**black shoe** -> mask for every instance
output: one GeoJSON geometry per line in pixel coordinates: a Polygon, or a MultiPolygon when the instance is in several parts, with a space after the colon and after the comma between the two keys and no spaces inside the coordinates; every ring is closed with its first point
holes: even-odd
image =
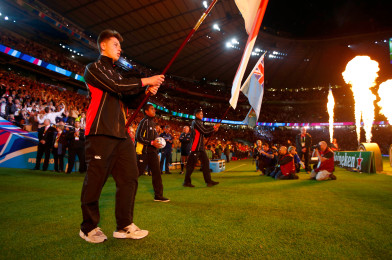
{"type": "Polygon", "coordinates": [[[184,174],[182,170],[179,174],[181,175],[184,174]]]}
{"type": "Polygon", "coordinates": [[[183,187],[192,187],[190,188],[196,187],[190,183],[183,183],[183,187]]]}
{"type": "Polygon", "coordinates": [[[332,180],[336,180],[337,179],[335,175],[334,174],[330,174],[329,178],[332,180]]]}
{"type": "Polygon", "coordinates": [[[162,196],[155,196],[154,199],[154,201],[161,202],[168,202],[171,200],[162,196]]]}
{"type": "Polygon", "coordinates": [[[172,173],[168,171],[166,172],[164,173],[166,174],[172,174],[172,173]]]}
{"type": "Polygon", "coordinates": [[[216,185],[220,183],[218,182],[212,181],[208,183],[207,182],[207,187],[211,187],[216,185]]]}

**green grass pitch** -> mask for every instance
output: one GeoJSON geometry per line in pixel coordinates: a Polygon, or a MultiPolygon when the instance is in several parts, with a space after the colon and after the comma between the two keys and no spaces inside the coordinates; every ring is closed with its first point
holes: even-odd
{"type": "MultiPolygon", "coordinates": [[[[337,180],[320,182],[308,180],[309,176],[301,171],[299,180],[275,181],[269,177],[259,176],[250,160],[229,162],[224,173],[213,173],[213,179],[221,183],[208,189],[204,184],[201,172],[195,171],[192,178],[196,188],[182,188],[183,176],[176,171],[171,175],[163,175],[164,195],[172,200],[168,203],[154,202],[151,177],[140,176],[135,208],[135,224],[150,231],[149,236],[141,240],[116,240],[112,236],[115,226],[114,210],[115,184],[111,176],[103,189],[100,201],[101,217],[100,226],[109,239],[104,244],[90,244],[81,239],[78,235],[81,220],[80,195],[84,175],[77,173],[69,175],[48,172],[0,168],[0,259],[215,259],[363,259],[392,259],[392,176],[384,174],[364,174],[354,173],[338,168],[336,172],[337,180]]],[[[387,171],[392,172],[385,161],[387,171]]]]}

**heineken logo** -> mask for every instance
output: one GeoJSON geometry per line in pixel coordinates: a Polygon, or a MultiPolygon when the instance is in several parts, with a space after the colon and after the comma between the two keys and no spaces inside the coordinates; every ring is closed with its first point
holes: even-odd
{"type": "Polygon", "coordinates": [[[345,151],[341,152],[335,152],[335,157],[334,155],[335,162],[337,162],[339,167],[355,169],[362,172],[370,172],[372,153],[373,152],[363,151],[343,152],[345,151]]]}

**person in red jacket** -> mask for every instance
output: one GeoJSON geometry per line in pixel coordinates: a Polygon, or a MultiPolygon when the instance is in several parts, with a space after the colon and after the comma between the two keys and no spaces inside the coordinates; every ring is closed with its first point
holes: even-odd
{"type": "Polygon", "coordinates": [[[218,131],[220,123],[213,126],[205,126],[202,121],[203,117],[203,109],[196,109],[194,114],[196,119],[192,121],[191,128],[191,143],[190,141],[191,152],[188,158],[186,168],[186,172],[183,187],[195,187],[191,182],[191,176],[195,167],[197,161],[199,158],[202,164],[203,174],[204,180],[208,187],[212,187],[220,183],[218,182],[211,180],[211,176],[209,164],[209,160],[205,151],[204,136],[211,136],[212,133],[218,131]]]}
{"type": "Polygon", "coordinates": [[[281,146],[279,152],[280,156],[279,157],[278,163],[280,167],[279,168],[279,172],[275,175],[275,179],[285,180],[290,179],[298,179],[298,176],[296,175],[295,168],[294,158],[292,154],[287,152],[287,147],[285,146],[281,146]]]}
{"type": "Polygon", "coordinates": [[[148,230],[142,230],[135,225],[133,219],[134,203],[138,185],[138,172],[135,148],[134,144],[125,128],[127,109],[136,107],[139,102],[150,91],[154,96],[165,79],[163,75],[158,75],[147,78],[127,78],[121,75],[115,68],[114,63],[120,58],[122,37],[116,30],[104,30],[99,35],[97,44],[101,55],[98,60],[87,65],[84,76],[85,81],[90,93],[91,99],[87,113],[85,134],[86,138],[86,152],[87,171],[83,185],[81,197],[81,205],[83,220],[79,234],[86,242],[97,243],[103,242],[108,239],[98,226],[100,220],[99,207],[99,198],[103,187],[109,175],[112,175],[116,183],[116,193],[115,214],[117,226],[112,237],[126,239],[140,239],[148,235],[148,230]]]}
{"type": "Polygon", "coordinates": [[[325,141],[321,141],[319,144],[319,148],[315,150],[315,154],[319,159],[319,163],[317,167],[312,171],[310,178],[319,181],[325,180],[329,179],[336,180],[336,176],[333,174],[334,170],[334,152],[330,149],[325,141]]]}

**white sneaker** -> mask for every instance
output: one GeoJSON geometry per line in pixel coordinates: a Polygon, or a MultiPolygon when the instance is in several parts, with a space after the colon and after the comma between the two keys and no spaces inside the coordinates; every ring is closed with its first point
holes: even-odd
{"type": "Polygon", "coordinates": [[[132,224],[126,227],[122,230],[116,231],[113,232],[113,237],[116,238],[122,239],[126,238],[135,239],[141,239],[147,236],[149,232],[146,230],[142,230],[139,228],[133,223],[132,224]]]}
{"type": "Polygon", "coordinates": [[[80,230],[79,234],[81,238],[82,238],[88,242],[93,243],[101,243],[107,240],[107,236],[101,231],[99,227],[96,228],[89,232],[87,236],[80,230]]]}

